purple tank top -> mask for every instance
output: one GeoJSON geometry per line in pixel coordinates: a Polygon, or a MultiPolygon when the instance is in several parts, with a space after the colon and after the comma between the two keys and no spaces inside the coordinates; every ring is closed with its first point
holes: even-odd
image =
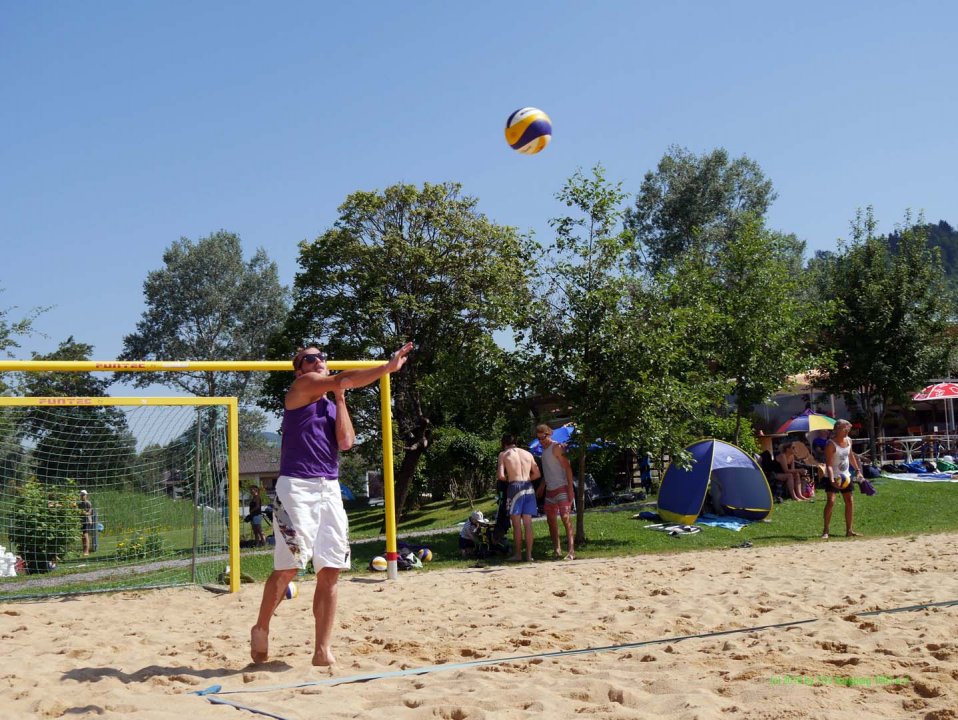
{"type": "Polygon", "coordinates": [[[315,402],[293,410],[285,409],[283,417],[280,474],[301,479],[323,477],[330,479],[338,479],[338,447],[335,430],[336,412],[336,404],[327,398],[323,398],[315,402]]]}

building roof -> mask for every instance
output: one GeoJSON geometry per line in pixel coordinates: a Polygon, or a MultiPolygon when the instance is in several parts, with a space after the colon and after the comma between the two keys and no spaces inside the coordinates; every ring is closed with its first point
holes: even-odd
{"type": "Polygon", "coordinates": [[[268,448],[270,449],[244,450],[240,450],[239,455],[239,474],[266,474],[279,472],[280,458],[280,452],[279,448],[268,448]]]}

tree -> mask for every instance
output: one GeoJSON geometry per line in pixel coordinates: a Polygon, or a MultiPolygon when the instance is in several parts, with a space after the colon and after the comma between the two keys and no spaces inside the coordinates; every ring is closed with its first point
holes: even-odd
{"type": "MultiPolygon", "coordinates": [[[[10,320],[11,311],[17,308],[5,307],[0,307],[0,353],[11,357],[11,350],[20,347],[18,339],[30,335],[32,331],[33,321],[49,308],[34,308],[25,316],[16,320],[10,320]]],[[[8,385],[4,380],[4,374],[0,372],[0,393],[8,390],[8,385]]],[[[0,294],[4,290],[0,288],[0,294]]]]}
{"type": "MultiPolygon", "coordinates": [[[[340,207],[337,223],[311,243],[302,243],[292,311],[272,351],[290,356],[296,347],[311,341],[321,344],[336,359],[380,358],[411,339],[417,346],[403,370],[391,377],[397,443],[401,444],[402,458],[397,475],[397,514],[401,514],[417,464],[430,443],[432,428],[458,416],[457,404],[470,390],[485,398],[483,407],[472,404],[474,424],[490,423],[511,397],[508,379],[496,377],[492,332],[508,327],[527,300],[531,266],[528,245],[513,228],[497,225],[478,212],[476,199],[461,195],[459,184],[426,184],[421,187],[400,183],[380,191],[360,191],[349,195],[340,207]],[[460,385],[464,376],[480,383],[474,390],[460,385]]],[[[378,422],[378,402],[372,393],[350,393],[350,405],[359,433],[374,433],[378,422]]],[[[275,374],[270,380],[262,405],[277,409],[290,380],[289,373],[275,374]]]]}
{"type": "Polygon", "coordinates": [[[716,259],[712,297],[721,318],[716,329],[714,349],[717,373],[731,380],[735,403],[734,443],[739,444],[742,421],[748,417],[755,405],[766,402],[785,385],[788,376],[808,369],[812,363],[808,346],[812,339],[809,331],[816,306],[805,303],[802,294],[803,277],[796,269],[801,253],[793,238],[765,230],[759,218],[746,215],[728,238],[723,251],[716,259]]]}
{"type": "Polygon", "coordinates": [[[876,427],[882,426],[885,409],[890,402],[907,403],[910,393],[947,368],[947,355],[952,342],[946,331],[954,310],[953,304],[945,290],[945,279],[938,250],[928,247],[925,226],[921,217],[916,220],[908,212],[898,230],[897,252],[893,254],[886,239],[875,235],[876,222],[871,208],[858,212],[852,224],[852,242],[822,268],[828,289],[835,302],[821,335],[822,349],[832,352],[832,360],[824,370],[824,386],[829,392],[840,393],[861,408],[868,431],[873,458],[875,454],[876,427]]]}
{"type": "MultiPolygon", "coordinates": [[[[224,230],[194,242],[185,237],[175,242],[163,253],[164,268],[149,273],[143,286],[147,307],[134,332],[124,337],[122,360],[247,360],[265,357],[270,338],[280,328],[287,309],[287,290],[279,283],[277,266],[261,247],[248,262],[244,262],[240,238],[224,230]]],[[[236,396],[242,400],[256,393],[258,381],[251,373],[226,373],[209,371],[148,374],[119,374],[120,379],[140,388],[159,383],[199,396],[236,396]]]]}
{"type": "Polygon", "coordinates": [[[776,197],[771,181],[766,178],[758,164],[744,156],[731,160],[723,148],[698,157],[685,149],[673,145],[661,159],[655,171],[646,174],[633,208],[626,215],[626,226],[644,248],[644,265],[653,273],[669,267],[682,255],[690,251],[712,258],[724,246],[737,223],[746,215],[762,217],[776,197]]]}
{"type": "MultiPolygon", "coordinates": [[[[61,408],[54,412],[45,406],[25,408],[18,423],[18,433],[34,441],[33,455],[37,480],[44,485],[62,485],[71,480],[84,486],[97,486],[117,475],[126,476],[124,469],[132,466],[135,458],[135,440],[129,430],[125,413],[118,407],[81,405],[61,408]]],[[[111,381],[89,373],[67,372],[43,372],[39,373],[24,373],[19,385],[24,395],[42,397],[106,397],[111,381]]],[[[88,361],[92,353],[92,345],[76,342],[72,336],[59,345],[57,350],[47,355],[33,354],[33,360],[64,361],[88,361]]]]}
{"type": "MultiPolygon", "coordinates": [[[[599,438],[616,436],[620,417],[609,412],[619,388],[615,386],[617,357],[630,340],[626,326],[621,322],[628,286],[625,263],[631,245],[629,236],[621,232],[620,224],[626,195],[618,184],[608,182],[602,165],[596,165],[588,176],[578,169],[556,195],[556,199],[573,210],[572,214],[555,218],[550,222],[556,233],[554,249],[546,255],[545,281],[534,305],[536,313],[531,322],[530,340],[538,350],[542,391],[558,394],[574,409],[579,448],[587,448],[599,438]]],[[[585,482],[586,452],[578,455],[577,507],[585,508],[585,482]]],[[[581,512],[577,516],[576,543],[585,543],[584,518],[581,512]]]]}

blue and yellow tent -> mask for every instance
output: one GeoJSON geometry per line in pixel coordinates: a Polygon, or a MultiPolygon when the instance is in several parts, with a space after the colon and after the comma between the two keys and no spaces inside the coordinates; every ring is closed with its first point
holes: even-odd
{"type": "Polygon", "coordinates": [[[716,439],[705,439],[691,445],[686,449],[692,456],[693,464],[687,470],[672,463],[664,473],[658,497],[658,513],[664,521],[685,524],[693,524],[702,511],[707,495],[711,490],[713,504],[726,514],[750,520],[763,520],[772,510],[772,494],[764,473],[748,453],[733,445],[716,439]]]}

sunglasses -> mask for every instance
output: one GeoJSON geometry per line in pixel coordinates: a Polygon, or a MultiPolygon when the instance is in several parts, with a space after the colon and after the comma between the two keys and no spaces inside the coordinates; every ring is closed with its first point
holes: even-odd
{"type": "Polygon", "coordinates": [[[313,364],[313,363],[327,360],[327,355],[323,352],[317,352],[319,353],[308,354],[303,356],[300,363],[300,366],[313,364]]]}

